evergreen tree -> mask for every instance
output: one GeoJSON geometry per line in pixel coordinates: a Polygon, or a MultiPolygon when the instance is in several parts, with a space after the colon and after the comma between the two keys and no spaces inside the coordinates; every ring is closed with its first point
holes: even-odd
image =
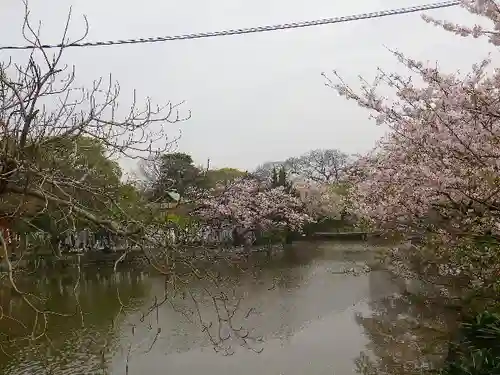
{"type": "Polygon", "coordinates": [[[279,171],[278,180],[278,186],[282,186],[286,188],[287,182],[287,177],[286,172],[284,166],[281,166],[279,171]]]}
{"type": "Polygon", "coordinates": [[[278,176],[278,185],[276,186],[282,186],[284,187],[286,192],[288,193],[292,193],[293,191],[293,186],[292,182],[288,179],[288,175],[286,170],[284,166],[281,166],[278,176]]]}
{"type": "Polygon", "coordinates": [[[271,179],[272,188],[273,187],[281,186],[279,184],[279,180],[278,173],[276,169],[276,167],[273,167],[271,179]]]}

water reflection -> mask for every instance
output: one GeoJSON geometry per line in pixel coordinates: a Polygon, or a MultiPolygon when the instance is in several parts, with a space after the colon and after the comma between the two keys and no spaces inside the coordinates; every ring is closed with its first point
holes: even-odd
{"type": "MultiPolygon", "coordinates": [[[[360,373],[367,375],[414,375],[438,368],[447,352],[447,343],[450,338],[449,333],[456,329],[457,319],[456,313],[445,307],[428,299],[424,301],[418,297],[406,294],[396,293],[379,299],[372,299],[369,304],[370,314],[357,314],[356,321],[363,327],[365,334],[369,339],[367,350],[361,353],[356,362],[360,373]]],[[[371,278],[376,278],[377,274],[372,274],[371,278]]]]}
{"type": "MultiPolygon", "coordinates": [[[[12,290],[4,288],[0,297],[2,306],[9,304],[9,314],[22,322],[26,328],[5,319],[1,319],[0,340],[3,349],[0,355],[0,373],[14,374],[106,373],[107,362],[113,349],[117,347],[119,340],[115,326],[123,320],[123,315],[119,314],[121,306],[116,293],[133,308],[138,306],[145,295],[148,285],[143,273],[131,271],[117,275],[110,272],[101,272],[84,273],[85,277],[77,278],[76,274],[66,273],[53,278],[46,275],[20,280],[19,285],[22,290],[41,293],[46,302],[41,306],[46,310],[69,314],[69,317],[49,316],[46,328],[46,338],[33,343],[26,339],[33,328],[33,324],[37,321],[34,313],[18,296],[12,295],[12,290]],[[76,296],[74,288],[78,279],[79,287],[76,296]]],[[[38,316],[37,332],[43,331],[43,318],[38,316]]]]}
{"type": "MultiPolygon", "coordinates": [[[[379,328],[404,311],[407,301],[397,300],[391,296],[398,290],[385,273],[377,272],[362,276],[351,276],[340,273],[341,269],[359,264],[373,253],[373,249],[365,244],[354,243],[344,244],[324,243],[298,246],[287,253],[272,259],[255,258],[222,272],[217,287],[205,281],[193,280],[187,285],[197,304],[178,286],[168,303],[144,316],[149,307],[165,295],[165,278],[130,270],[114,274],[102,271],[86,271],[82,277],[78,295],[84,317],[84,326],[79,315],[68,318],[52,318],[47,332],[51,342],[40,341],[34,346],[25,341],[3,346],[10,357],[0,354],[0,374],[124,374],[127,369],[130,375],[145,373],[153,375],[169,373],[178,374],[274,374],[301,375],[306,374],[355,374],[355,361],[361,351],[367,349],[380,358],[392,353],[390,345],[385,343],[377,333],[379,328]],[[230,302],[241,301],[233,319],[233,326],[247,328],[250,338],[262,338],[262,342],[248,340],[249,348],[263,349],[261,355],[241,346],[241,340],[234,333],[230,341],[235,355],[225,357],[214,352],[212,343],[201,329],[201,323],[212,324],[211,333],[216,329],[217,317],[212,297],[222,291],[230,302]],[[122,313],[117,294],[127,307],[122,313]]],[[[73,291],[75,274],[31,278],[25,281],[23,288],[41,290],[48,299],[47,306],[63,311],[75,311],[77,304],[73,291]]],[[[31,312],[16,298],[1,290],[0,299],[2,306],[27,322],[34,320],[31,312]]],[[[12,326],[1,319],[0,339],[4,342],[13,335],[12,326]]]]}

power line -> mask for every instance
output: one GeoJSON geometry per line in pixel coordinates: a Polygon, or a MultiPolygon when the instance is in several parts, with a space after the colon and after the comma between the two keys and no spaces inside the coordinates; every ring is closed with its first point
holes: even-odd
{"type": "MultiPolygon", "coordinates": [[[[281,24],[262,26],[250,28],[230,29],[219,31],[199,33],[194,33],[160,37],[142,38],[121,40],[73,43],[65,45],[63,44],[42,45],[41,47],[45,49],[67,47],[88,47],[107,46],[129,44],[137,44],[163,42],[178,40],[198,39],[225,36],[275,31],[281,30],[301,28],[338,23],[397,15],[419,12],[423,11],[456,6],[460,4],[460,1],[456,0],[410,7],[359,14],[355,15],[314,20],[281,24]]],[[[39,48],[39,46],[27,45],[21,46],[0,46],[0,50],[27,50],[39,48]]]]}

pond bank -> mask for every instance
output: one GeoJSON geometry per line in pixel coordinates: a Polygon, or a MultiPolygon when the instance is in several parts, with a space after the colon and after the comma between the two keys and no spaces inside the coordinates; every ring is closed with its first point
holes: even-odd
{"type": "MultiPolygon", "coordinates": [[[[148,267],[149,263],[148,258],[157,260],[163,260],[166,254],[161,251],[145,251],[138,249],[132,249],[130,250],[118,250],[109,252],[97,251],[89,251],[78,253],[71,253],[58,256],[52,254],[28,255],[24,256],[19,259],[11,259],[12,266],[17,269],[68,268],[96,266],[101,267],[113,267],[118,260],[120,265],[139,267],[148,267]]],[[[215,259],[240,258],[248,256],[248,252],[238,248],[232,249],[214,249],[198,247],[188,247],[181,252],[176,251],[177,256],[182,258],[189,257],[193,259],[215,259]]],[[[251,249],[251,254],[265,255],[270,256],[284,249],[282,245],[264,248],[260,247],[251,249]]],[[[8,268],[6,262],[2,261],[0,264],[0,272],[5,272],[8,268]]]]}
{"type": "MultiPolygon", "coordinates": [[[[141,249],[121,250],[108,252],[100,251],[89,251],[78,253],[68,253],[58,256],[51,254],[26,255],[18,259],[14,258],[10,261],[16,269],[24,269],[55,268],[59,269],[96,266],[101,267],[113,267],[116,261],[122,258],[119,265],[138,267],[150,267],[148,258],[163,261],[166,253],[159,251],[148,251],[148,257],[141,249]]],[[[185,261],[189,259],[201,261],[240,261],[249,256],[273,257],[291,248],[305,246],[312,243],[319,244],[326,241],[341,242],[346,241],[350,242],[362,239],[369,244],[380,240],[380,236],[376,234],[370,234],[360,237],[358,232],[349,232],[345,234],[341,232],[324,232],[316,236],[302,238],[290,244],[278,244],[263,246],[256,246],[246,249],[242,247],[234,248],[223,248],[192,246],[186,246],[182,251],[176,250],[175,254],[179,260],[185,261]]],[[[0,272],[5,272],[7,268],[7,263],[3,260],[0,264],[0,272]]]]}

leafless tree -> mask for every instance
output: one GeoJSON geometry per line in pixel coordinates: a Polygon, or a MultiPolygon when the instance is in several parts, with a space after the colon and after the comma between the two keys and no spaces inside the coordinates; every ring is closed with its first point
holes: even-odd
{"type": "MultiPolygon", "coordinates": [[[[24,65],[11,61],[0,61],[0,219],[4,227],[17,228],[23,226],[33,232],[44,232],[40,222],[50,222],[60,228],[75,228],[79,223],[108,231],[142,245],[142,234],[146,232],[147,223],[138,221],[123,207],[120,195],[120,169],[116,161],[117,157],[144,158],[154,151],[169,147],[166,131],[167,125],[186,119],[190,115],[181,116],[178,104],[168,103],[162,107],[154,105],[148,100],[140,107],[133,93],[131,109],[120,111],[118,107],[120,86],[111,79],[97,79],[90,88],[76,87],[75,82],[75,68],[60,63],[67,45],[84,40],[88,27],[78,40],[69,40],[67,36],[70,20],[70,15],[63,31],[61,46],[53,53],[44,47],[37,30],[30,23],[28,6],[25,2],[25,16],[22,30],[24,38],[32,47],[24,65]]],[[[0,237],[0,252],[8,270],[8,279],[12,287],[35,311],[46,319],[48,314],[27,294],[16,286],[14,274],[16,265],[11,261],[7,242],[2,233],[0,237]]]]}
{"type": "MultiPolygon", "coordinates": [[[[140,202],[131,202],[122,196],[121,171],[115,159],[122,157],[146,160],[170,149],[173,141],[166,136],[169,125],[189,119],[189,113],[181,114],[180,103],[168,103],[162,106],[154,106],[148,98],[141,106],[133,93],[131,107],[127,111],[118,107],[120,86],[111,79],[98,79],[88,88],[76,87],[75,82],[75,68],[63,65],[61,59],[68,45],[83,41],[87,34],[87,28],[80,39],[72,40],[68,39],[69,16],[63,31],[61,47],[54,51],[45,48],[36,29],[30,23],[28,6],[25,2],[26,11],[22,30],[25,39],[32,47],[25,65],[6,60],[0,63],[0,220],[3,226],[15,227],[23,225],[33,231],[44,232],[39,221],[49,221],[58,227],[73,228],[84,225],[100,228],[128,240],[130,247],[118,260],[114,269],[134,248],[143,252],[151,266],[168,277],[168,285],[175,289],[184,283],[181,276],[174,274],[171,254],[176,251],[162,235],[162,223],[157,222],[149,207],[145,210],[140,202]],[[151,249],[171,250],[162,256],[162,261],[157,259],[151,249]]],[[[47,311],[39,298],[22,290],[16,283],[16,265],[4,234],[0,230],[0,255],[8,271],[2,279],[36,313],[32,328],[20,323],[33,339],[44,336],[49,315],[59,313],[47,311]]],[[[226,297],[210,292],[218,313],[219,324],[225,323],[234,335],[243,340],[249,335],[231,326],[231,308],[226,297]]],[[[197,279],[207,278],[216,284],[216,277],[197,268],[190,259],[178,259],[187,275],[197,279]]],[[[227,339],[210,331],[208,325],[200,317],[199,322],[208,333],[216,346],[227,339]]],[[[151,311],[170,300],[166,297],[163,302],[156,301],[151,311]]],[[[1,311],[0,319],[7,319],[6,315],[1,311]]]]}
{"type": "Polygon", "coordinates": [[[345,175],[345,173],[351,162],[351,157],[347,154],[335,149],[317,149],[309,152],[298,157],[293,157],[286,160],[285,165],[292,174],[306,178],[316,182],[333,183],[341,182],[345,175]]]}
{"type": "MultiPolygon", "coordinates": [[[[153,152],[170,147],[166,134],[166,125],[187,119],[179,114],[179,104],[168,103],[162,107],[154,106],[148,98],[142,106],[138,106],[134,92],[131,108],[122,112],[118,108],[120,86],[111,80],[97,79],[90,88],[75,87],[75,67],[61,66],[61,59],[67,45],[81,41],[86,35],[86,31],[80,39],[73,41],[67,39],[69,18],[63,33],[62,46],[52,55],[44,48],[37,31],[30,25],[27,8],[23,30],[24,38],[33,46],[26,65],[21,65],[8,61],[0,64],[0,93],[1,155],[0,196],[10,195],[21,202],[29,198],[72,210],[76,215],[118,231],[118,226],[110,221],[99,219],[67,194],[66,189],[76,189],[96,193],[88,181],[92,171],[79,166],[79,179],[70,179],[58,173],[62,163],[50,166],[46,159],[70,144],[64,165],[76,163],[80,153],[78,140],[85,137],[96,141],[104,147],[107,160],[115,156],[133,158],[146,158],[153,152]],[[125,113],[120,117],[119,112],[125,113]]],[[[9,212],[13,215],[20,212],[9,212]]]]}

